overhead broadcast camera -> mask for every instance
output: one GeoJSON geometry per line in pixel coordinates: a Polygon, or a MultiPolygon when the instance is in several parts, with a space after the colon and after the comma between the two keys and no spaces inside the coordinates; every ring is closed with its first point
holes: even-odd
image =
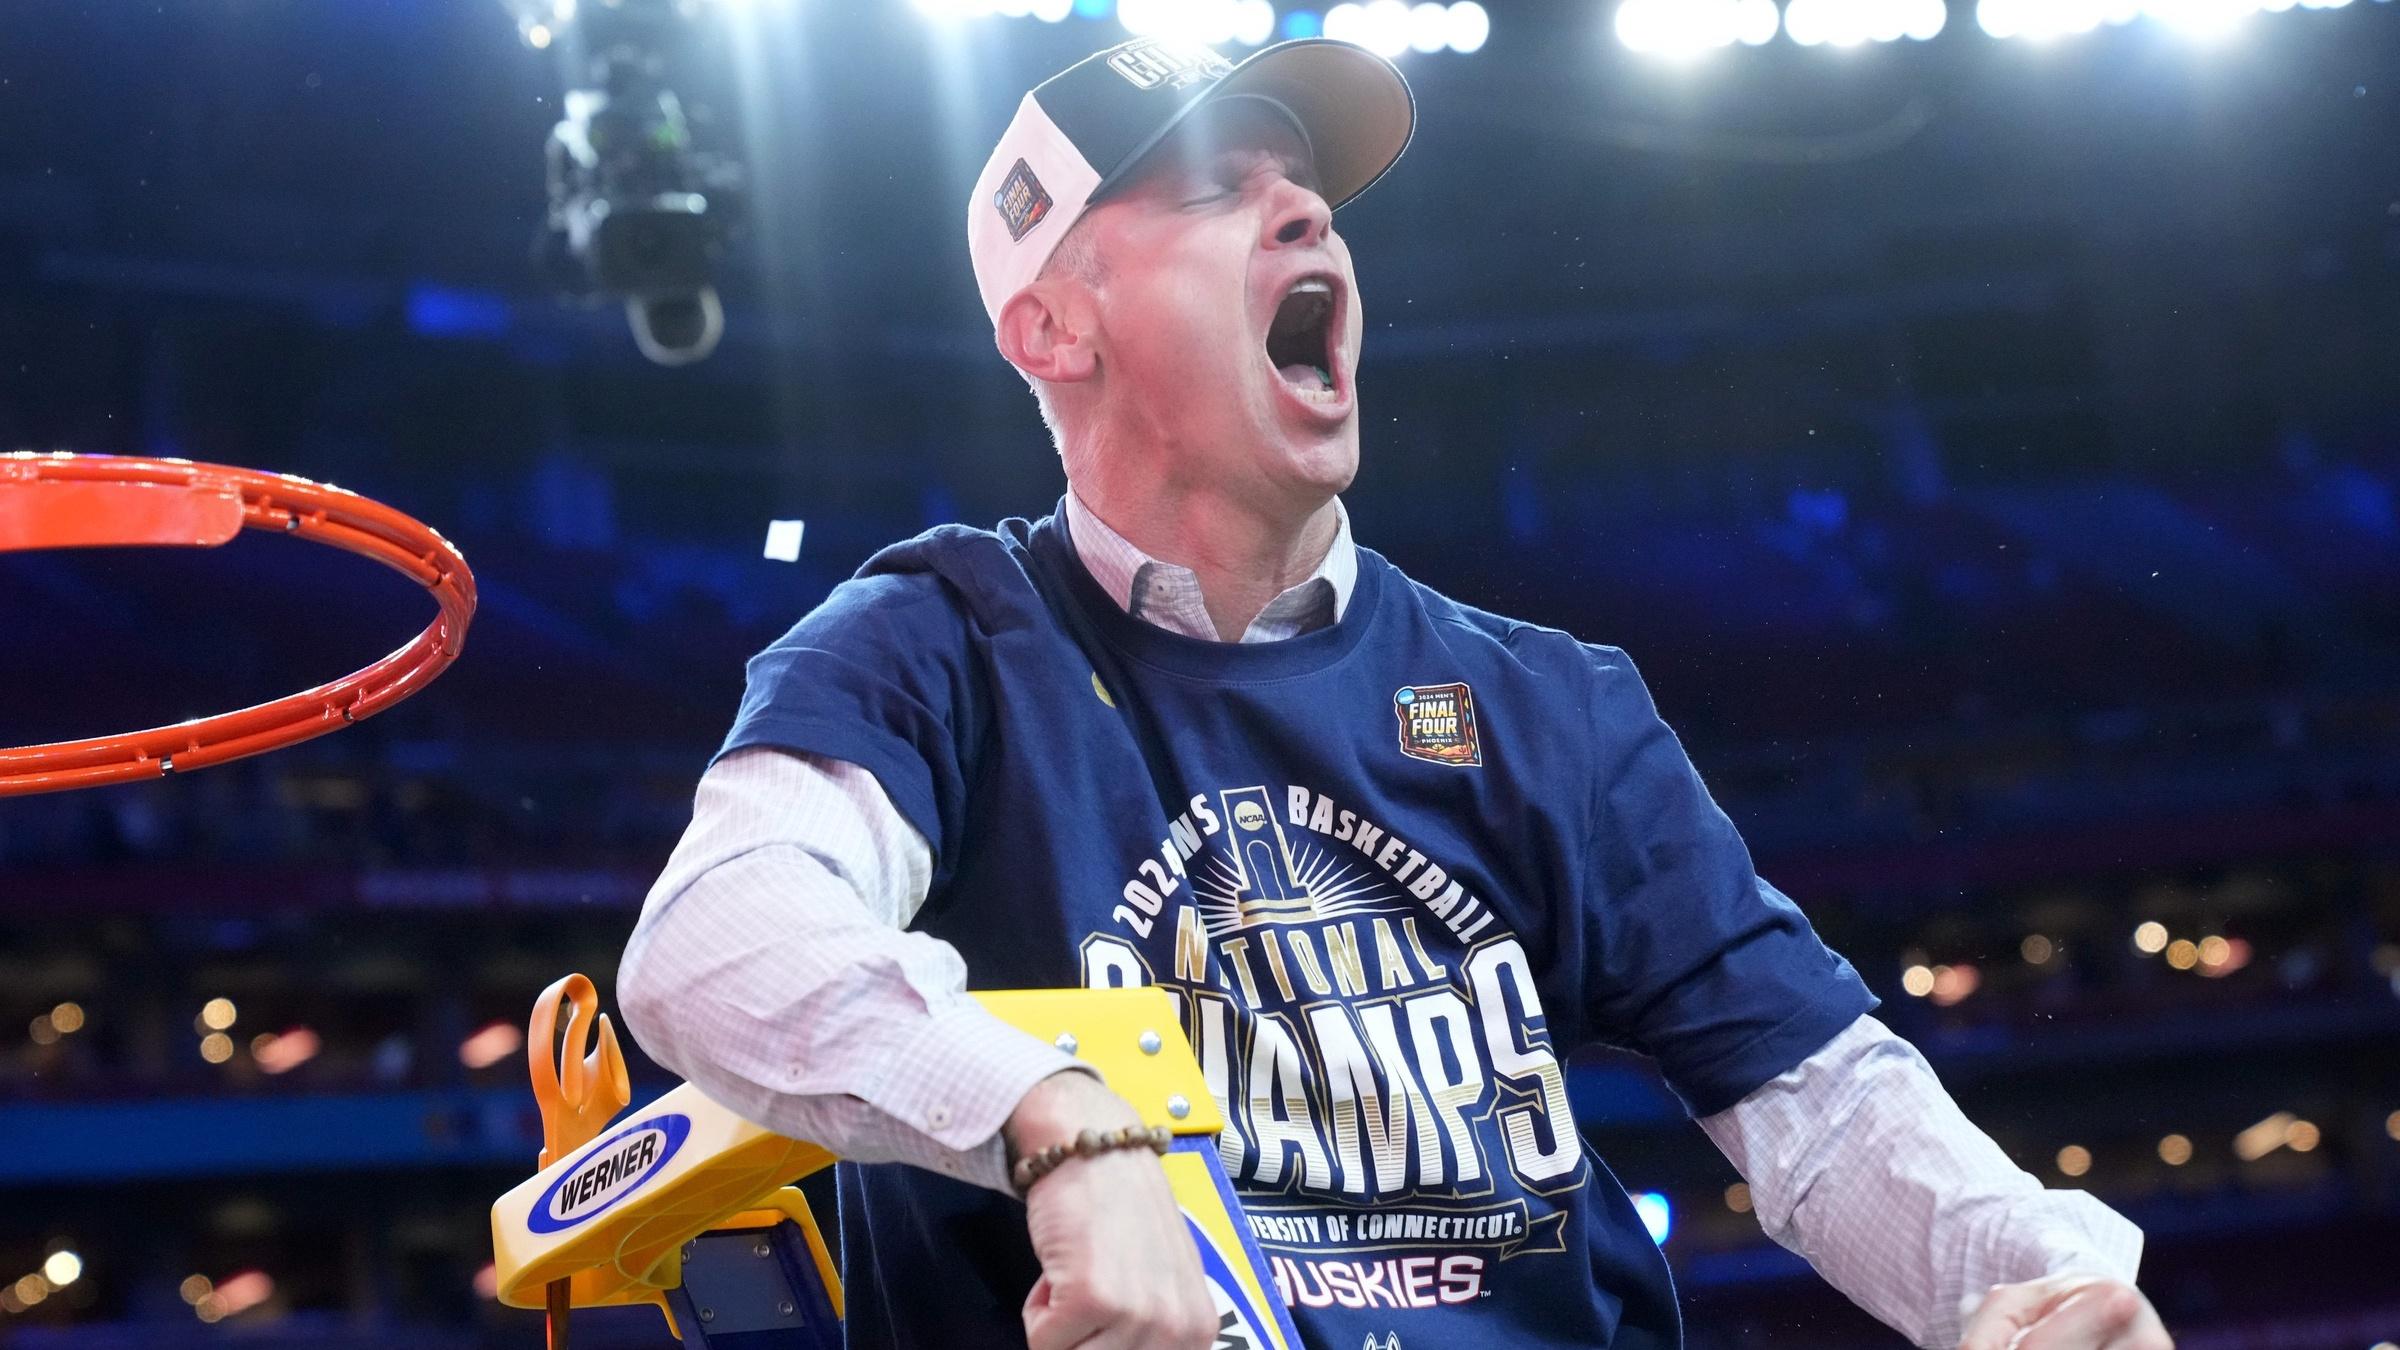
{"type": "Polygon", "coordinates": [[[622,297],[637,345],[650,360],[670,366],[694,363],[710,354],[723,334],[723,308],[713,283],[717,266],[740,222],[745,186],[742,165],[725,155],[696,148],[682,102],[666,83],[667,58],[686,38],[698,6],[683,0],[504,0],[529,44],[557,51],[565,71],[564,118],[552,129],[546,147],[548,211],[535,247],[538,266],[561,288],[575,295],[622,297]]]}

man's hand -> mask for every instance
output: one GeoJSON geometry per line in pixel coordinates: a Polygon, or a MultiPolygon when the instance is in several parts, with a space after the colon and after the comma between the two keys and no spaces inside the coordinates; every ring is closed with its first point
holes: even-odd
{"type": "Polygon", "coordinates": [[[2056,1276],[2026,1283],[1993,1287],[1966,1326],[1959,1350],[2173,1350],[2173,1343],[2147,1299],[2134,1286],[2093,1276],[2056,1276]]]}
{"type": "MultiPolygon", "coordinates": [[[[1029,1235],[1043,1272],[1023,1308],[1029,1350],[1210,1350],[1218,1323],[1195,1249],[1157,1156],[1146,1150],[1124,1150],[1066,1162],[1034,1184],[1027,1197],[1029,1235]]],[[[1022,1100],[1003,1129],[1014,1155],[1025,1155],[1072,1139],[1085,1128],[1108,1130],[1141,1123],[1130,1105],[1088,1074],[1064,1071],[1041,1082],[1022,1100]]]]}

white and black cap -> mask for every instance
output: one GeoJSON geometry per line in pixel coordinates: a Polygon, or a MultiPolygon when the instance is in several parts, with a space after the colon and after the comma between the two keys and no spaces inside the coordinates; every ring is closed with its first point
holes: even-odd
{"type": "Polygon", "coordinates": [[[1322,194],[1336,208],[1363,192],[1396,161],[1413,135],[1414,98],[1396,66],[1360,46],[1322,38],[1278,43],[1234,65],[1205,47],[1143,37],[1095,54],[1047,80],[1026,95],[977,182],[969,208],[968,235],[975,275],[987,314],[995,321],[1007,301],[1036,278],[1064,235],[1085,210],[1131,176],[1145,156],[1194,112],[1214,102],[1240,95],[1268,98],[1290,114],[1310,143],[1322,194]]]}

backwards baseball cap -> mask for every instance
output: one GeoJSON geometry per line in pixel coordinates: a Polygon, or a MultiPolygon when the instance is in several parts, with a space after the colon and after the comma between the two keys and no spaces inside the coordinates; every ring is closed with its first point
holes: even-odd
{"type": "Polygon", "coordinates": [[[970,203],[967,236],[984,308],[995,323],[1003,304],[1038,275],[1060,241],[1085,210],[1131,177],[1144,158],[1186,119],[1207,105],[1241,95],[1267,98],[1289,113],[1311,144],[1322,194],[1336,208],[1363,192],[1396,161],[1413,135],[1414,99],[1400,72],[1387,60],[1351,43],[1321,39],[1290,41],[1264,49],[1235,65],[1206,48],[1144,37],[1094,54],[1028,92],[980,176],[970,203]]]}

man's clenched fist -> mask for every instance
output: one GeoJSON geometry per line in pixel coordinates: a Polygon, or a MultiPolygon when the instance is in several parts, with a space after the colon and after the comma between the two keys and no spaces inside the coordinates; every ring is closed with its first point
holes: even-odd
{"type": "Polygon", "coordinates": [[[2173,1343],[2147,1299],[2131,1285],[2092,1276],[2058,1276],[2021,1284],[1996,1286],[1985,1298],[1966,1327],[1959,1350],[2173,1350],[2173,1343]]]}
{"type": "MultiPolygon", "coordinates": [[[[1029,1350],[1210,1350],[1218,1323],[1195,1248],[1156,1155],[1141,1149],[1068,1160],[1033,1185],[1027,1196],[1029,1236],[1043,1272],[1023,1308],[1029,1350]]],[[[1013,1153],[1022,1156],[1074,1138],[1083,1129],[1113,1130],[1142,1123],[1131,1106],[1088,1074],[1068,1071],[1049,1078],[1028,1093],[1003,1128],[1013,1153]]]]}

